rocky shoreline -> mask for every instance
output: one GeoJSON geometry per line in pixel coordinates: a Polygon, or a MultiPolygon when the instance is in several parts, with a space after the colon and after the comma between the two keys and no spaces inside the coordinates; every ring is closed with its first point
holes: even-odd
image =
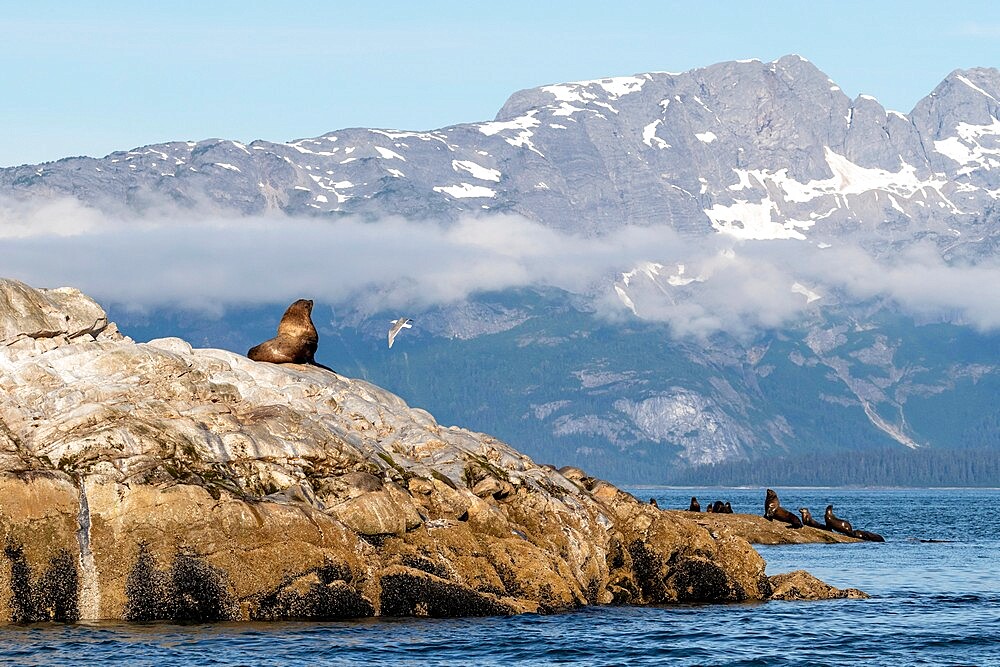
{"type": "Polygon", "coordinates": [[[842,534],[807,526],[792,529],[786,524],[776,521],[770,521],[762,516],[738,513],[730,514],[696,513],[679,510],[663,510],[692,521],[709,531],[715,537],[737,537],[747,540],[750,544],[769,545],[859,543],[860,539],[842,534]]]}
{"type": "MultiPolygon", "coordinates": [[[[176,337],[138,344],[120,333],[98,304],[75,289],[38,290],[13,280],[0,280],[0,575],[0,623],[94,619],[215,621],[220,620],[329,619],[375,616],[463,616],[550,612],[597,604],[648,604],[846,597],[855,593],[808,584],[807,574],[765,576],[764,561],[747,540],[752,517],[695,517],[658,509],[582,471],[539,465],[491,436],[438,424],[430,414],[371,384],[312,366],[264,364],[223,350],[194,348],[176,337]]],[[[809,534],[786,530],[788,540],[809,534]]]]}

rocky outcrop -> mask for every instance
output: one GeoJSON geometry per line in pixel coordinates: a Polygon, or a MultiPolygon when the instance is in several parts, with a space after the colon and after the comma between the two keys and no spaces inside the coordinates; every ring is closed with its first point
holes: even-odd
{"type": "Polygon", "coordinates": [[[118,332],[95,302],[73,289],[37,290],[15,281],[0,280],[0,579],[0,622],[100,619],[153,620],[330,619],[385,615],[467,616],[556,611],[585,605],[764,600],[773,593],[762,559],[741,536],[712,533],[686,517],[643,504],[608,483],[571,470],[564,474],[530,459],[489,436],[438,424],[430,414],[373,385],[312,366],[262,364],[223,350],[197,349],[177,338],[136,343],[118,332]]]}
{"type": "Polygon", "coordinates": [[[858,538],[806,526],[795,528],[778,521],[770,521],[763,516],[738,513],[730,514],[696,513],[679,510],[664,510],[667,512],[687,518],[707,530],[715,537],[738,537],[746,540],[752,544],[770,545],[791,544],[847,543],[860,542],[858,538]]]}
{"type": "Polygon", "coordinates": [[[837,589],[821,581],[804,570],[798,570],[790,573],[775,575],[769,578],[772,588],[772,599],[779,600],[819,600],[844,598],[855,599],[868,599],[869,595],[857,589],[852,588],[844,589],[837,589]]]}

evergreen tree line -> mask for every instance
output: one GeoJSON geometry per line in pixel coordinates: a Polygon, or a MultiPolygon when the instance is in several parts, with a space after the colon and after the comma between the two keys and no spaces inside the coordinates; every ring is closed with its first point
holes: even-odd
{"type": "Polygon", "coordinates": [[[790,457],[773,457],[751,461],[741,461],[674,469],[667,472],[660,483],[671,485],[696,486],[892,486],[915,487],[1000,487],[1000,451],[985,449],[950,450],[946,449],[883,449],[870,451],[842,451],[790,457]]]}

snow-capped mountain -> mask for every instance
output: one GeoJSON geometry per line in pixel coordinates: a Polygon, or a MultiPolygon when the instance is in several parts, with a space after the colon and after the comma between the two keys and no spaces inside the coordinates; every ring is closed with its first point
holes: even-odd
{"type": "MultiPolygon", "coordinates": [[[[974,263],[1000,255],[1000,70],[974,69],[954,72],[907,114],[885,109],[870,95],[852,99],[811,63],[795,55],[772,62],[729,62],[683,73],[651,73],[544,86],[514,93],[494,119],[422,132],[356,128],[286,143],[213,140],[159,144],[97,158],[79,157],[0,170],[0,197],[29,200],[69,196],[108,214],[143,214],[164,205],[248,215],[271,212],[333,220],[346,216],[452,222],[465,217],[512,213],[582,237],[601,237],[625,228],[669,225],[684,239],[728,238],[744,244],[777,240],[812,251],[851,245],[888,257],[918,242],[930,245],[943,262],[974,263]]],[[[420,316],[392,359],[375,353],[387,315],[336,303],[337,315],[322,322],[324,360],[347,374],[370,378],[443,418],[497,434],[537,458],[571,463],[620,480],[656,482],[676,463],[696,465],[861,448],[994,447],[1000,426],[1000,337],[988,329],[970,330],[960,316],[946,320],[901,313],[876,291],[860,295],[793,276],[760,302],[787,301],[800,317],[790,327],[761,315],[757,333],[679,340],[662,326],[664,312],[684,307],[718,285],[719,261],[734,259],[729,248],[716,257],[652,256],[609,277],[602,287],[630,319],[615,324],[594,314],[592,302],[559,291],[523,289],[444,306],[440,317],[420,316]]],[[[232,313],[218,323],[168,312],[141,316],[115,311],[108,307],[124,330],[137,338],[176,335],[242,352],[273,326],[273,313],[232,313]]]]}
{"type": "Polygon", "coordinates": [[[885,110],[874,98],[862,95],[853,100],[812,64],[796,55],[769,62],[728,62],[680,74],[654,73],[538,87],[513,94],[493,121],[458,125],[427,132],[351,128],[287,143],[212,140],[159,144],[96,158],[77,158],[0,170],[0,192],[25,195],[68,194],[97,207],[141,210],[167,199],[190,207],[208,204],[246,214],[278,209],[297,215],[363,214],[452,219],[467,212],[516,212],[554,227],[597,234],[622,225],[668,224],[691,233],[723,232],[748,239],[793,238],[820,242],[849,231],[894,239],[901,227],[940,237],[949,243],[975,242],[1000,198],[1000,72],[993,68],[953,72],[908,114],[885,110]]]}

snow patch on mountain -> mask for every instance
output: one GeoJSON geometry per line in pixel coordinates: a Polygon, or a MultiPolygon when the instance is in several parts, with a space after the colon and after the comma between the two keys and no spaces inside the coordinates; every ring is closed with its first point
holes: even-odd
{"type": "Polygon", "coordinates": [[[794,239],[805,241],[806,237],[798,230],[812,227],[812,221],[800,221],[794,220],[780,221],[777,204],[769,197],[765,197],[761,202],[751,202],[747,200],[737,200],[731,205],[716,204],[705,211],[715,229],[740,239],[755,240],[794,239]]]}
{"type": "Polygon", "coordinates": [[[663,149],[670,148],[670,145],[662,139],[656,136],[657,127],[662,124],[662,120],[658,119],[648,124],[643,129],[643,142],[651,148],[655,142],[657,148],[663,149]]]}
{"type": "Polygon", "coordinates": [[[406,158],[392,150],[383,147],[375,146],[374,149],[379,155],[382,159],[397,159],[405,162],[406,158]]]}
{"type": "Polygon", "coordinates": [[[988,170],[1000,168],[1000,119],[994,118],[990,125],[973,125],[963,122],[956,127],[957,136],[934,142],[935,150],[965,167],[958,174],[967,174],[977,169],[984,169],[988,170]]]}
{"type": "Polygon", "coordinates": [[[485,180],[499,182],[501,178],[501,172],[498,170],[482,166],[474,162],[466,160],[452,160],[452,168],[457,172],[465,172],[480,180],[485,180]]]}
{"type": "Polygon", "coordinates": [[[531,142],[531,137],[535,134],[530,130],[539,126],[541,122],[534,117],[539,112],[536,108],[524,115],[509,121],[496,121],[481,123],[476,126],[481,133],[488,136],[500,135],[506,143],[516,147],[524,147],[544,157],[531,142]],[[505,136],[505,133],[513,133],[513,136],[505,136]]]}
{"type": "Polygon", "coordinates": [[[599,99],[599,95],[590,89],[597,88],[603,90],[607,100],[614,100],[639,91],[646,82],[645,78],[634,76],[622,76],[593,80],[544,86],[540,89],[554,96],[556,101],[587,103],[599,99]]]}
{"type": "Polygon", "coordinates": [[[433,187],[434,191],[443,193],[455,198],[492,198],[496,196],[496,192],[488,187],[470,184],[463,182],[459,184],[448,186],[437,186],[433,187]]]}
{"type": "Polygon", "coordinates": [[[805,203],[827,195],[856,195],[875,190],[882,190],[904,197],[909,197],[927,188],[939,193],[946,184],[945,180],[931,179],[922,180],[916,176],[916,168],[902,160],[899,171],[893,172],[883,169],[861,167],[828,147],[824,147],[824,157],[833,175],[829,178],[800,182],[789,176],[786,168],[772,172],[758,169],[734,169],[738,182],[727,187],[731,191],[763,188],[769,190],[772,184],[782,193],[784,202],[805,203]]]}

